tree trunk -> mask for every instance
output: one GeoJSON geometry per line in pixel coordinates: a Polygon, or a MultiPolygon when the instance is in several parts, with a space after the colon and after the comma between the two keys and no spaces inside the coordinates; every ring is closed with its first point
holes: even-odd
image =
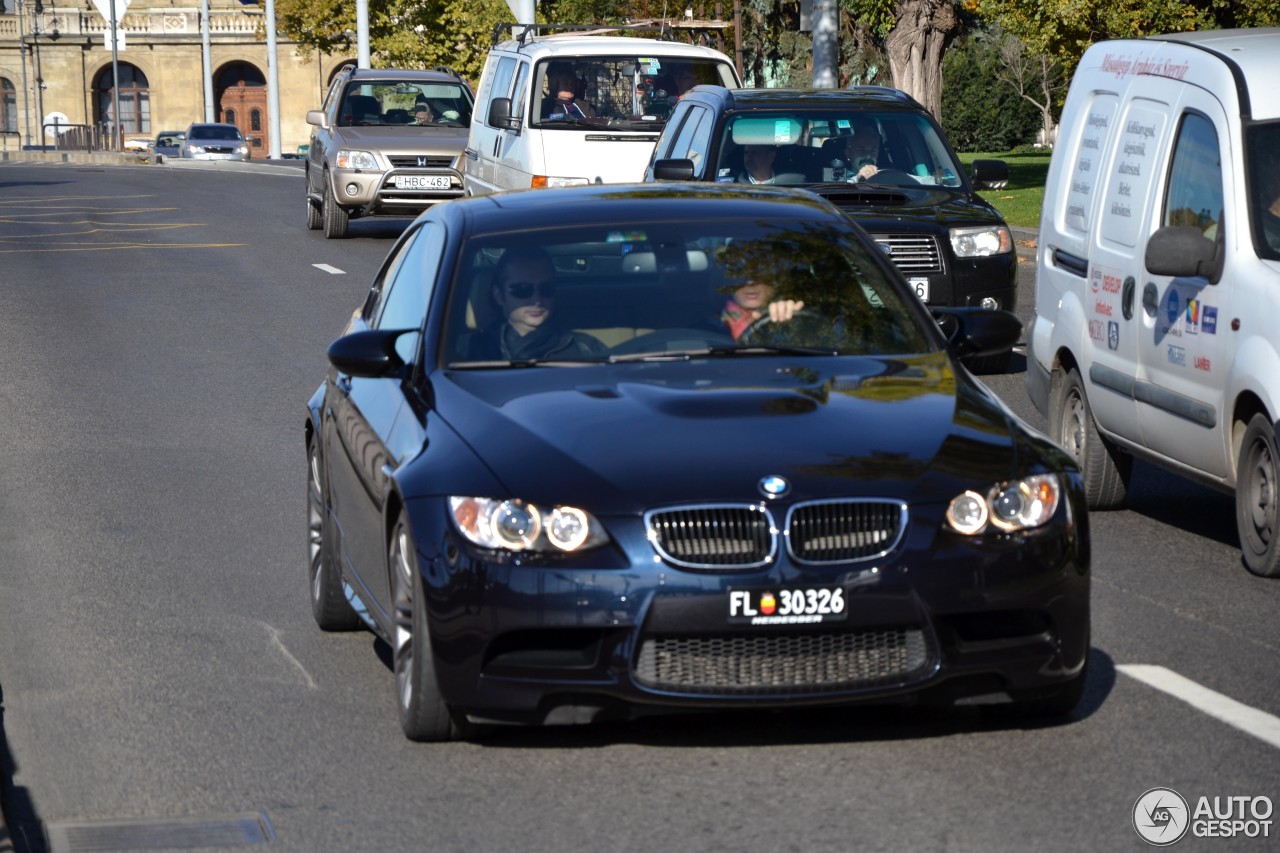
{"type": "Polygon", "coordinates": [[[899,0],[895,4],[896,27],[885,38],[885,48],[889,61],[894,86],[906,92],[926,107],[935,118],[940,118],[941,104],[943,55],[947,47],[960,30],[961,23],[953,0],[899,0]]]}

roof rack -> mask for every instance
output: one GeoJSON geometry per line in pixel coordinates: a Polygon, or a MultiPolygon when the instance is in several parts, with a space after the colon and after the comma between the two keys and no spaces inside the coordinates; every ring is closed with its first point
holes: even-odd
{"type": "Polygon", "coordinates": [[[461,80],[462,78],[460,74],[450,66],[442,65],[435,65],[431,70],[441,73],[447,74],[461,80]]]}
{"type": "Polygon", "coordinates": [[[530,37],[548,35],[558,32],[576,32],[582,34],[602,34],[620,31],[657,31],[659,40],[674,41],[671,23],[663,21],[647,23],[608,25],[530,24],[504,22],[495,25],[492,35],[492,44],[496,46],[504,32],[513,35],[518,43],[518,48],[522,48],[530,37]],[[516,28],[523,28],[518,35],[514,35],[516,28]]]}

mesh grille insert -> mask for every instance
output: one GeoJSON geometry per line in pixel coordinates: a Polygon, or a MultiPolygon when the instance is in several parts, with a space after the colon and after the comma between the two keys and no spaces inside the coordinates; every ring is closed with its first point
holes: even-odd
{"type": "Polygon", "coordinates": [[[634,675],[639,683],[652,687],[716,694],[753,693],[831,692],[898,680],[925,667],[929,652],[922,630],[899,628],[833,633],[730,635],[648,638],[642,644],[634,675]]]}

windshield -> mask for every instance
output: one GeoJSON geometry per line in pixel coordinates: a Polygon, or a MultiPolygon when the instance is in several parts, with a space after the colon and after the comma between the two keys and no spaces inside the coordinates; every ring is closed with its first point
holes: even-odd
{"type": "Polygon", "coordinates": [[[229,139],[242,140],[243,136],[236,127],[229,125],[194,125],[186,137],[193,140],[208,139],[229,139]]]}
{"type": "Polygon", "coordinates": [[[427,125],[460,127],[469,125],[472,109],[472,103],[469,90],[462,83],[426,81],[364,80],[350,84],[344,94],[337,120],[339,126],[423,126],[427,125]]]}
{"type": "Polygon", "coordinates": [[[473,238],[463,244],[442,342],[446,361],[455,367],[502,367],[515,362],[572,364],[701,357],[755,356],[779,352],[798,355],[897,355],[933,351],[936,341],[924,331],[932,322],[909,292],[876,262],[874,251],[830,223],[818,221],[696,220],[552,228],[473,238]]]}
{"type": "Polygon", "coordinates": [[[714,174],[717,182],[768,183],[800,185],[822,183],[866,183],[871,185],[963,187],[962,172],[931,119],[919,113],[845,109],[833,110],[750,111],[728,117],[718,146],[719,154],[714,174]]]}
{"type": "Polygon", "coordinates": [[[671,111],[682,95],[696,84],[712,84],[735,87],[732,65],[707,58],[648,56],[601,56],[566,58],[561,57],[539,63],[535,75],[531,125],[551,129],[568,129],[585,125],[655,132],[660,131],[671,111]]]}
{"type": "Polygon", "coordinates": [[[1247,129],[1245,137],[1249,182],[1251,188],[1250,213],[1254,242],[1260,257],[1280,261],[1280,122],[1256,123],[1247,129]]]}

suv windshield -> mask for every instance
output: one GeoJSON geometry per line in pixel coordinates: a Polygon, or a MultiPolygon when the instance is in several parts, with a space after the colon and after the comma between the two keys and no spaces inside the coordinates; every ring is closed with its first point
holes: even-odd
{"type": "Polygon", "coordinates": [[[569,129],[586,125],[650,131],[661,130],[673,107],[687,90],[698,84],[735,85],[732,67],[725,63],[707,59],[649,55],[645,56],[599,56],[550,59],[539,64],[534,91],[540,93],[532,106],[531,125],[551,129],[569,129]]]}
{"type": "Polygon", "coordinates": [[[936,126],[922,113],[845,110],[752,111],[729,117],[725,125],[714,175],[717,182],[765,182],[781,184],[860,183],[903,186],[924,185],[961,189],[963,171],[946,146],[936,126]]]}
{"type": "Polygon", "coordinates": [[[472,111],[470,91],[462,83],[443,81],[364,80],[352,82],[344,93],[337,119],[338,126],[424,125],[428,124],[457,127],[469,125],[472,111]]]}

